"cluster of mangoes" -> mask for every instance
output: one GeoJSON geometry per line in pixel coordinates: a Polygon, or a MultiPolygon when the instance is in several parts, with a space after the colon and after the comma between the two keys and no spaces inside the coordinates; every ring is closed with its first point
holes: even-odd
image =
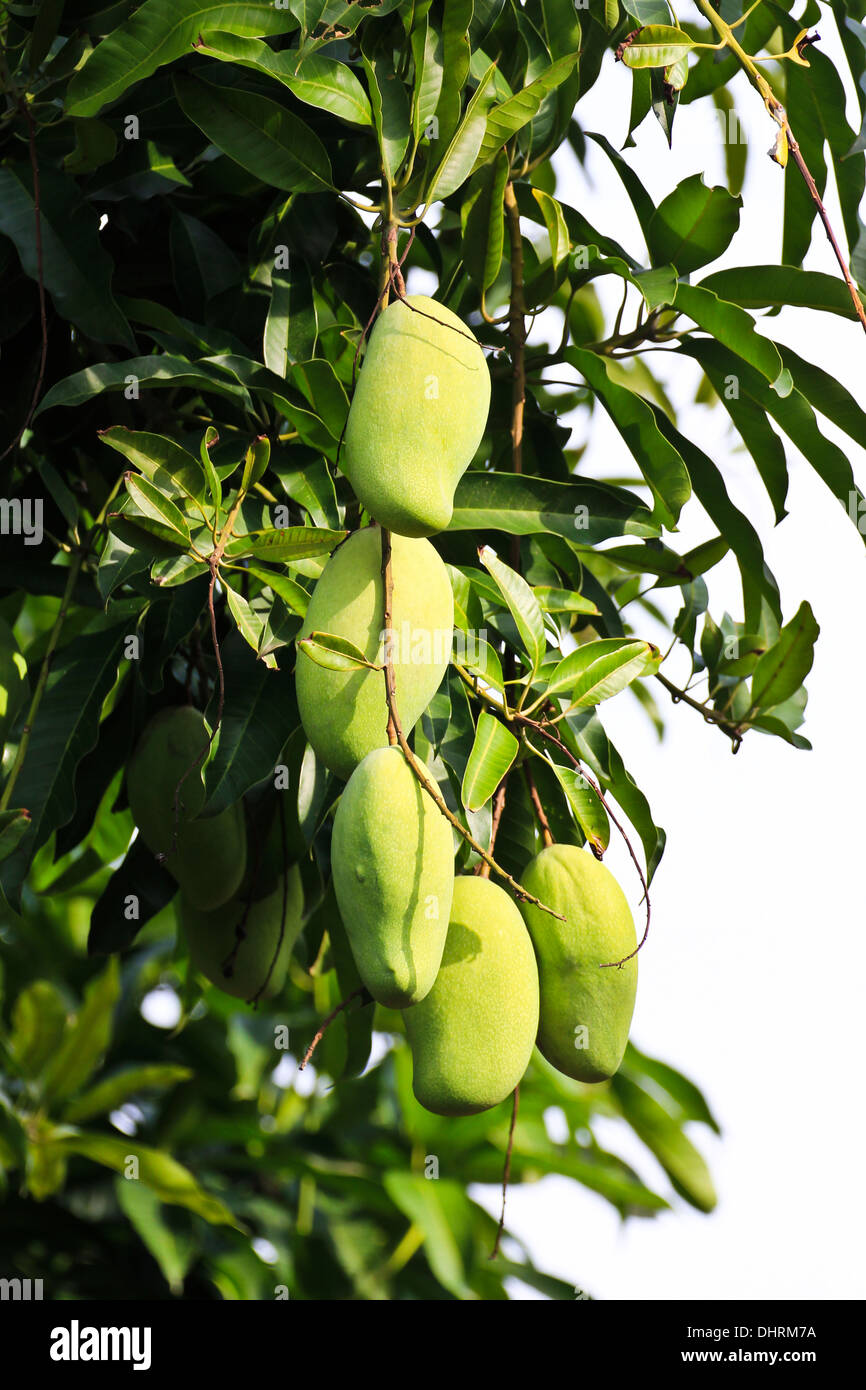
{"type": "MultiPolygon", "coordinates": [[[[573,845],[549,845],[527,866],[521,883],[553,913],[515,900],[487,877],[455,876],[453,831],[397,746],[389,746],[386,694],[381,671],[384,603],[381,532],[375,524],[353,534],[328,561],[312,597],[299,639],[321,631],[350,640],[372,665],[341,671],[319,664],[300,645],[296,669],[298,704],[307,738],[322,762],[347,782],[336,810],[330,851],[334,890],[360,977],[374,1000],[404,1013],[413,1058],[415,1095],[426,1108],[445,1115],[473,1114],[503,1101],[522,1079],[535,1042],[552,1065],[584,1082],[610,1078],[622,1060],[633,1010],[637,973],[635,957],[617,969],[601,969],[635,951],[635,923],[614,876],[586,851],[573,845]]],[[[480,443],[489,411],[490,378],[482,350],[468,328],[451,312],[426,297],[391,303],[376,323],[350,411],[341,466],[369,515],[390,532],[393,587],[390,636],[397,705],[404,733],[409,734],[437,690],[450,658],[454,602],[447,570],[426,537],[449,525],[456,486],[480,443]]]]}
{"type": "MultiPolygon", "coordinates": [[[[332,823],[331,868],[336,899],[360,978],[376,1003],[402,1011],[413,1057],[415,1097],[428,1109],[442,1115],[469,1115],[496,1105],[512,1093],[526,1070],[535,1043],[550,1063],[569,1076],[594,1083],[614,1074],[625,1051],[636,991],[637,960],[602,970],[635,951],[635,928],[628,904],[614,877],[587,851],[571,844],[549,845],[524,870],[522,887],[549,910],[516,900],[486,876],[455,875],[455,834],[400,749],[389,742],[386,688],[382,673],[385,595],[381,526],[390,531],[393,588],[390,635],[397,710],[407,736],[437,691],[450,658],[454,601],[447,569],[426,536],[448,525],[457,483],[480,443],[491,399],[489,373],[479,344],[459,319],[432,299],[414,297],[388,306],[377,321],[350,410],[341,465],[374,523],[355,532],[332,554],[316,584],[298,640],[296,691],[304,732],[319,761],[346,782],[332,823]],[[302,642],[316,632],[346,638],[370,664],[320,664],[302,642]]],[[[296,866],[283,881],[283,846],[263,848],[252,876],[238,807],[198,821],[203,793],[200,770],[187,775],[175,807],[176,786],[209,737],[202,717],[190,708],[159,714],[146,730],[130,768],[128,796],[145,843],[163,854],[181,889],[181,914],[193,962],[210,980],[239,997],[255,997],[269,968],[267,995],[280,989],[301,919],[302,895],[296,866]],[[289,908],[277,952],[284,902],[289,908]]]]}

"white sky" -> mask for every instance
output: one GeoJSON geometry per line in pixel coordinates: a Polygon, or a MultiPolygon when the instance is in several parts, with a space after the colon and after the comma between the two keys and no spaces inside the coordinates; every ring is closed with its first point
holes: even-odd
{"type": "MultiPolygon", "coordinates": [[[[815,750],[809,754],[753,733],[733,759],[728,741],[684,706],[673,708],[660,688],[669,730],[661,745],[633,699],[626,694],[605,705],[603,720],[668,833],[668,847],[653,886],[653,932],[643,953],[633,1036],[638,1046],[683,1070],[701,1085],[724,1131],[721,1141],[698,1125],[692,1135],[710,1162],[721,1201],[709,1218],[674,1197],[672,1214],[623,1224],[605,1201],[569,1180],[553,1178],[509,1192],[508,1226],[525,1242],[539,1266],[567,1278],[596,1297],[611,1299],[851,1299],[866,1296],[863,1260],[864,1091],[860,1056],[864,955],[864,735],[861,728],[866,665],[862,635],[864,545],[851,523],[809,466],[786,444],[790,467],[789,516],[777,529],[753,463],[733,450],[725,412],[690,406],[697,378],[692,363],[676,361],[664,370],[686,434],[695,437],[722,467],[733,499],[757,525],[782,594],[786,622],[804,597],[811,602],[821,627],[804,730],[815,750]]],[[[756,94],[738,77],[734,91],[750,144],[741,228],[730,251],[715,265],[777,263],[781,254],[782,188],[785,174],[765,156],[776,131],[756,94]]],[[[650,114],[627,156],[657,202],[683,178],[703,169],[707,183],[725,182],[722,150],[709,100],[677,112],[672,155],[650,114]]],[[[832,373],[862,400],[866,345],[858,324],[808,311],[786,310],[763,330],[832,373]]],[[[588,163],[594,187],[588,188],[574,161],[562,165],[559,194],[640,256],[642,244],[629,203],[605,156],[594,149],[588,163]]],[[[608,55],[609,70],[576,112],[585,128],[604,132],[618,149],[625,138],[630,78],[608,55]]],[[[583,471],[633,471],[618,435],[602,410],[596,411],[583,471]]],[[[624,1125],[597,1123],[598,1136],[668,1195],[670,1190],[657,1163],[624,1125]]],[[[742,617],[737,571],[729,559],[709,574],[712,613],[742,617]]],[[[689,503],[673,545],[684,551],[714,532],[698,503],[689,503]]],[[[824,233],[816,229],[806,266],[837,273],[824,233]]],[[[866,453],[822,421],[822,426],[850,455],[861,487],[866,489],[866,453]]],[[[618,846],[607,858],[636,905],[632,874],[618,846]]],[[[824,52],[840,52],[829,15],[819,25],[824,52]]],[[[498,1193],[492,1186],[476,1192],[497,1215],[498,1193]]],[[[826,200],[837,229],[842,226],[832,186],[826,200]]],[[[601,292],[614,312],[621,291],[601,292]]],[[[573,444],[582,438],[586,420],[577,420],[573,444]]],[[[515,1297],[539,1297],[515,1285],[515,1297]]]]}

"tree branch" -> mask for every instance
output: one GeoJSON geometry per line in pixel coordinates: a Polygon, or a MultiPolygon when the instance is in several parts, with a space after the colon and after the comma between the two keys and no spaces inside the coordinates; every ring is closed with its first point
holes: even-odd
{"type": "Polygon", "coordinates": [[[542,834],[545,847],[551,847],[555,842],[530,769],[528,763],[523,763],[523,770],[529,793],[542,834]]]}
{"type": "Polygon", "coordinates": [[[697,5],[728,48],[736,57],[751,83],[760,94],[768,111],[786,138],[788,147],[815,205],[846,284],[857,316],[866,332],[866,311],[842,253],[814,179],[803,157],[783,105],[775,95],[768,81],[758,69],[752,58],[745,51],[734,36],[731,28],[715,10],[709,0],[696,0],[697,5]]]}

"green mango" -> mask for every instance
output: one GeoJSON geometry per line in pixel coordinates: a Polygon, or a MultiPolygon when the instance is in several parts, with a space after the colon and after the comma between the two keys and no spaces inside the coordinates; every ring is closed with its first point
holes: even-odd
{"type": "Polygon", "coordinates": [[[202,714],[191,706],[178,706],[162,710],[148,722],[128,763],[127,784],[130,810],[145,844],[156,855],[164,856],[165,865],[188,898],[200,909],[212,909],[227,901],[238,890],[246,868],[246,834],[242,803],[237,803],[214,817],[197,819],[206,798],[201,765],[184,778],[179,795],[180,809],[176,828],[174,802],[176,786],[208,742],[208,729],[202,714]]]}
{"type": "Polygon", "coordinates": [[[413,1091],[424,1108],[441,1115],[471,1115],[497,1105],[516,1089],[529,1063],[538,1027],[539,1005],[538,973],[531,942],[516,904],[500,887],[479,876],[461,876],[455,880],[450,921],[441,967],[432,989],[422,1001],[405,1012],[405,1023],[413,1058],[413,1091]]]}
{"type": "Polygon", "coordinates": [[[586,1083],[607,1080],[618,1070],[626,1048],[636,995],[638,968],[636,956],[620,968],[600,969],[602,965],[621,960],[636,949],[636,931],[628,902],[613,874],[588,851],[569,844],[556,844],[542,850],[528,865],[521,879],[523,887],[567,920],[560,921],[531,904],[520,904],[538,959],[541,999],[538,1046],[545,1059],[566,1075],[586,1083]]]}
{"type": "Polygon", "coordinates": [[[409,296],[407,303],[396,300],[382,312],[374,326],[349,413],[339,465],[365,508],[382,525],[402,535],[420,538],[445,529],[451,520],[455,487],[475,454],[487,423],[491,391],[489,370],[482,349],[469,328],[445,306],[425,296],[409,296]]]}
{"type": "Polygon", "coordinates": [[[185,894],[181,894],[180,919],[193,965],[224,993],[248,1001],[257,995],[273,961],[273,969],[261,997],[270,998],[278,994],[284,985],[290,956],[301,927],[303,907],[303,892],[299,868],[294,864],[285,877],[286,914],[281,942],[280,928],[283,917],[284,879],[280,880],[272,893],[251,903],[244,919],[247,903],[237,896],[215,910],[201,911],[185,894]],[[242,921],[244,935],[236,951],[237,935],[236,928],[242,921]]]}
{"type": "MultiPolygon", "coordinates": [[[[435,549],[425,540],[411,540],[394,534],[392,544],[394,660],[397,703],[404,732],[408,735],[438,688],[450,660],[453,625],[453,596],[447,571],[435,549]]],[[[387,746],[387,707],[383,672],[356,666],[349,670],[331,670],[319,664],[299,648],[295,672],[298,707],[306,736],[321,762],[346,781],[360,761],[375,748],[387,746]]],[[[315,630],[335,634],[351,640],[370,661],[381,663],[384,658],[383,624],[384,604],[381,568],[381,531],[377,525],[357,531],[335,551],[324,568],[309,603],[299,640],[315,630]]]]}
{"type": "Polygon", "coordinates": [[[399,747],[390,747],[371,751],[356,768],[340,798],[333,825],[331,864],[335,893],[360,978],[376,1002],[401,1010],[425,998],[435,982],[445,944],[454,885],[454,848],[451,827],[427,793],[423,791],[399,747]]]}

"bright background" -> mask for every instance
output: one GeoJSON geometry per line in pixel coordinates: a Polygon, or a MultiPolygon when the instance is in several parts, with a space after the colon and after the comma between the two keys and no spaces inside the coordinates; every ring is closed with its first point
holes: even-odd
{"type": "MultiPolygon", "coordinates": [[[[866,739],[862,728],[866,666],[862,629],[865,546],[838,503],[786,440],[790,470],[789,515],[777,529],[753,463],[736,449],[724,409],[693,406],[697,369],[685,359],[664,365],[658,352],[647,360],[667,383],[682,426],[722,467],[731,497],[757,526],[782,593],[785,622],[807,598],[821,627],[804,729],[815,751],[800,753],[780,741],[752,733],[733,759],[728,739],[658,689],[668,728],[661,744],[635,700],[624,694],[604,707],[604,722],[668,834],[667,849],[652,888],[653,930],[641,957],[641,977],[633,1034],[636,1045],[680,1068],[701,1085],[724,1133],[721,1140],[697,1125],[692,1136],[710,1161],[719,1196],[718,1209],[707,1218],[672,1196],[673,1212],[624,1224],[602,1199],[566,1179],[553,1178],[509,1191],[507,1222],[541,1266],[601,1299],[851,1299],[866,1296],[862,1183],[866,1130],[860,1020],[863,1010],[866,739]]],[[[766,157],[776,129],[744,78],[733,87],[750,149],[741,226],[730,251],[713,266],[774,263],[780,258],[783,179],[800,177],[791,164],[786,175],[766,157]]],[[[724,181],[724,153],[709,99],[677,111],[671,153],[652,114],[637,132],[637,149],[624,152],[657,202],[685,177],[701,170],[710,184],[724,181]]],[[[836,376],[862,401],[866,372],[866,344],[859,324],[806,311],[784,310],[764,330],[836,376]]],[[[588,184],[575,161],[560,161],[558,192],[640,257],[644,246],[632,208],[603,152],[590,151],[588,184]]],[[[630,77],[609,55],[609,71],[576,110],[584,129],[604,131],[617,148],[625,141],[630,77]]],[[[581,471],[601,474],[635,470],[614,427],[599,408],[581,471]]],[[[654,1158],[624,1126],[596,1131],[664,1193],[670,1188],[654,1158]]],[[[743,619],[736,565],[728,559],[708,575],[712,613],[743,619]]],[[[691,501],[673,545],[684,552],[715,532],[699,505],[691,501]]],[[[866,488],[866,453],[822,420],[821,428],[850,454],[861,488],[866,488]]],[[[806,267],[839,273],[818,222],[806,267]]],[[[617,845],[606,860],[628,891],[635,874],[617,845]]],[[[822,49],[832,58],[841,51],[829,13],[821,24],[822,49]]],[[[842,228],[831,173],[826,203],[836,229],[842,228]]],[[[613,318],[621,292],[595,281],[613,318]]],[[[475,1194],[498,1215],[499,1192],[491,1186],[475,1194]]],[[[576,418],[572,445],[584,438],[587,421],[576,418]]],[[[688,673],[671,658],[671,679],[688,673]]],[[[674,614],[680,591],[662,605],[674,614]]],[[[539,1297],[515,1284],[514,1297],[539,1297]]]]}

